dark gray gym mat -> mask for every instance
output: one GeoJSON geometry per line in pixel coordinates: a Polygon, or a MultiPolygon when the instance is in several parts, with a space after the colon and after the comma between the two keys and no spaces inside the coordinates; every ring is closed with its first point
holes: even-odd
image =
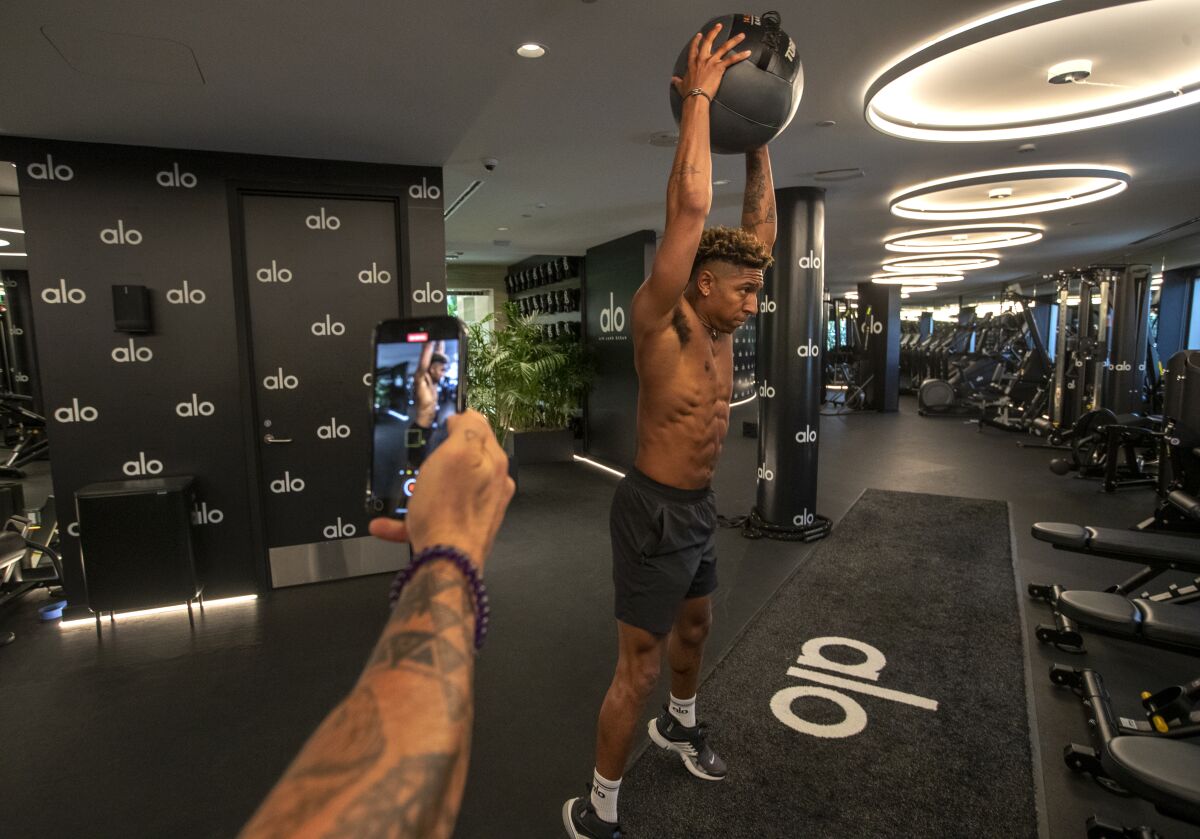
{"type": "MultiPolygon", "coordinates": [[[[632,837],[789,837],[855,839],[870,837],[1036,837],[1037,826],[1021,634],[1013,573],[1008,510],[1004,502],[868,489],[807,562],[781,586],[706,679],[699,692],[699,717],[712,725],[710,741],[729,764],[729,776],[719,784],[692,778],[676,756],[651,745],[627,774],[620,792],[621,821],[632,837]],[[887,660],[877,678],[797,661],[806,640],[831,636],[874,646],[887,660]],[[837,738],[801,733],[780,720],[773,708],[818,725],[834,725],[849,717],[826,693],[813,696],[792,688],[834,691],[863,710],[867,722],[859,734],[837,738]],[[937,702],[936,710],[861,692],[863,686],[937,702]]],[[[823,657],[849,666],[865,661],[864,652],[827,645],[823,657]]]]}

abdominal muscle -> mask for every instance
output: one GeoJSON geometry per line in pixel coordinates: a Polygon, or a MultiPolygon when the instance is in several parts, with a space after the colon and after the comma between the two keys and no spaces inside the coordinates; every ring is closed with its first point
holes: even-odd
{"type": "Polygon", "coordinates": [[[635,464],[641,472],[659,483],[683,489],[697,489],[709,486],[728,430],[732,384],[732,336],[725,334],[712,341],[706,331],[694,330],[687,344],[682,347],[676,333],[669,328],[639,336],[634,350],[639,379],[637,450],[635,464]]]}

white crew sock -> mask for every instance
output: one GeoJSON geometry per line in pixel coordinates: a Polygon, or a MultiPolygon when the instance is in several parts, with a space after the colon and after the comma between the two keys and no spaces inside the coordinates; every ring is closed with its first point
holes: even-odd
{"type": "Polygon", "coordinates": [[[602,820],[613,823],[617,823],[617,802],[620,783],[620,779],[614,781],[604,778],[598,771],[594,769],[592,788],[590,799],[593,807],[602,820]]]}
{"type": "Polygon", "coordinates": [[[671,694],[669,698],[669,707],[671,715],[681,724],[689,728],[696,726],[696,707],[697,697],[695,696],[686,700],[680,699],[671,694]]]}

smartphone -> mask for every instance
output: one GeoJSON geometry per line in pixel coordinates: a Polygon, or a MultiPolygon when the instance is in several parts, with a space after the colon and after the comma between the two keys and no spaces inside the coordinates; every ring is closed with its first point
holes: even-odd
{"type": "Polygon", "coordinates": [[[367,493],[367,510],[370,515],[405,519],[421,466],[446,437],[449,417],[466,410],[468,377],[466,329],[461,321],[451,316],[385,320],[377,325],[373,338],[372,447],[367,493]]]}

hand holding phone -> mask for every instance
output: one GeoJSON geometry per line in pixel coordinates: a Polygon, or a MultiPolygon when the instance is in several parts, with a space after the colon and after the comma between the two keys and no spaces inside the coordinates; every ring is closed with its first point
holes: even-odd
{"type": "Polygon", "coordinates": [[[465,551],[482,570],[516,486],[508,474],[508,459],[484,417],[475,410],[450,418],[447,440],[424,464],[419,490],[411,499],[406,522],[380,517],[370,523],[370,534],[386,540],[411,543],[415,553],[433,544],[448,544],[465,551]]]}
{"type": "Polygon", "coordinates": [[[466,333],[461,322],[449,316],[384,321],[376,327],[373,349],[374,369],[372,452],[367,498],[368,513],[404,519],[423,464],[447,436],[449,420],[466,409],[467,375],[466,333]]]}

